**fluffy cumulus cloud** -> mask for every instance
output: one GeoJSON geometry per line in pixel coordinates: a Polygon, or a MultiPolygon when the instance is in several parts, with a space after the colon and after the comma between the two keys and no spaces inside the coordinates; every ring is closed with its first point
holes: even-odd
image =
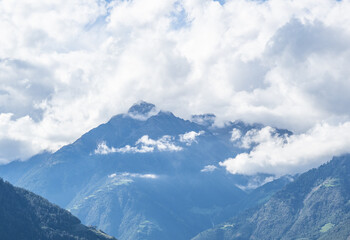
{"type": "Polygon", "coordinates": [[[146,153],[156,151],[154,150],[161,151],[168,151],[172,152],[181,151],[182,147],[176,145],[174,141],[174,137],[167,135],[165,135],[160,138],[156,140],[149,138],[149,135],[145,135],[136,141],[135,146],[133,146],[127,145],[121,148],[108,147],[105,141],[102,142],[98,144],[96,149],[94,150],[94,154],[102,154],[102,155],[119,152],[120,153],[146,153]]]}
{"type": "Polygon", "coordinates": [[[98,147],[94,150],[94,154],[98,154],[103,155],[113,153],[143,153],[154,152],[155,150],[160,151],[167,151],[174,152],[183,150],[183,147],[177,145],[176,140],[178,138],[179,143],[185,144],[187,146],[191,146],[193,142],[197,143],[196,138],[204,133],[204,131],[194,132],[196,131],[191,131],[186,133],[178,135],[177,137],[165,135],[156,140],[151,138],[147,135],[145,135],[140,138],[135,142],[134,146],[127,145],[121,148],[109,147],[105,141],[100,142],[97,146],[98,147]]]}
{"type": "Polygon", "coordinates": [[[231,136],[230,141],[234,142],[241,138],[241,131],[239,129],[235,128],[233,128],[233,130],[231,132],[231,136]]]}
{"type": "Polygon", "coordinates": [[[154,140],[150,138],[146,135],[142,137],[136,142],[136,145],[139,145],[147,147],[152,147],[156,148],[160,151],[178,151],[182,150],[182,148],[178,146],[175,145],[173,141],[174,139],[174,138],[168,135],[163,136],[157,140],[154,140]]]}
{"type": "MultiPolygon", "coordinates": [[[[258,159],[275,169],[276,158],[261,157],[263,148],[270,144],[275,147],[274,154],[288,155],[287,150],[305,141],[321,152],[329,150],[324,156],[347,151],[345,146],[337,146],[337,151],[322,147],[323,142],[315,139],[317,133],[329,133],[330,129],[341,136],[350,122],[350,70],[348,66],[350,58],[350,2],[331,0],[269,0],[265,1],[237,0],[216,1],[210,0],[132,0],[128,1],[118,0],[106,1],[102,0],[24,1],[2,0],[0,7],[0,162],[4,163],[17,158],[24,159],[43,150],[55,150],[118,113],[125,112],[134,103],[141,99],[151,102],[161,109],[169,110],[182,117],[189,119],[192,113],[213,112],[217,117],[217,123],[237,119],[290,129],[298,134],[288,139],[287,144],[276,139],[260,143],[251,154],[238,156],[244,162],[255,162],[262,165],[258,159]]],[[[304,166],[316,163],[317,156],[300,157],[294,152],[293,162],[304,166]]],[[[346,144],[348,140],[339,138],[339,145],[346,144]]]]}
{"type": "Polygon", "coordinates": [[[244,137],[244,146],[253,148],[250,152],[239,154],[233,158],[230,158],[220,163],[220,165],[225,167],[231,173],[238,173],[251,175],[257,173],[271,173],[279,176],[291,173],[298,173],[310,168],[316,167],[332,158],[332,156],[339,155],[348,152],[350,148],[350,141],[349,137],[350,127],[350,123],[347,122],[336,126],[325,123],[317,125],[305,133],[292,135],[278,135],[273,128],[266,127],[258,131],[249,132],[244,137]]]}
{"type": "Polygon", "coordinates": [[[97,154],[104,155],[117,152],[117,149],[113,147],[108,147],[105,141],[103,141],[98,144],[96,149],[94,150],[94,154],[97,154]]]}
{"type": "Polygon", "coordinates": [[[196,138],[201,135],[205,133],[204,131],[194,132],[196,131],[192,131],[182,134],[180,134],[179,137],[180,142],[182,142],[186,144],[188,146],[190,146],[193,142],[197,142],[196,138]]]}

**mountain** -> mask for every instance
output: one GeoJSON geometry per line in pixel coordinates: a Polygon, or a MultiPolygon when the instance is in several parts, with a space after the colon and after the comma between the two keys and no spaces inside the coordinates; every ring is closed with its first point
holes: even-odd
{"type": "Polygon", "coordinates": [[[0,179],[0,238],[3,240],[10,240],[14,239],[29,240],[35,239],[40,240],[60,240],[58,239],[67,240],[110,240],[115,239],[100,231],[93,227],[87,227],[81,224],[80,220],[67,211],[62,209],[57,206],[52,204],[43,198],[23,189],[14,187],[10,184],[0,179]]]}
{"type": "MultiPolygon", "coordinates": [[[[153,239],[189,239],[204,230],[226,220],[245,208],[255,204],[258,200],[250,201],[250,205],[245,204],[249,193],[241,189],[258,177],[262,183],[267,176],[247,176],[229,174],[218,162],[250,149],[243,148],[232,139],[232,131],[243,137],[247,132],[260,129],[264,126],[256,124],[250,125],[240,122],[231,122],[221,127],[213,126],[215,116],[211,114],[193,116],[192,121],[181,119],[166,111],[160,111],[152,104],[140,102],[131,107],[127,113],[114,116],[107,122],[89,131],[73,143],[63,147],[56,152],[39,154],[24,162],[14,162],[0,167],[0,176],[14,184],[34,192],[67,209],[80,218],[84,224],[93,225],[122,240],[153,239]]],[[[261,193],[267,201],[271,193],[283,186],[277,184],[273,190],[261,193]]],[[[276,129],[276,134],[291,134],[289,131],[276,129]]]]}
{"type": "Polygon", "coordinates": [[[309,240],[314,239],[331,240],[335,239],[340,240],[346,240],[350,239],[350,155],[343,156],[334,158],[329,162],[317,168],[300,175],[294,182],[287,184],[284,188],[273,195],[270,200],[258,207],[250,209],[228,221],[213,228],[203,232],[193,238],[193,240],[238,239],[246,240],[250,239],[269,240],[278,239],[285,240],[290,239],[309,240]]]}

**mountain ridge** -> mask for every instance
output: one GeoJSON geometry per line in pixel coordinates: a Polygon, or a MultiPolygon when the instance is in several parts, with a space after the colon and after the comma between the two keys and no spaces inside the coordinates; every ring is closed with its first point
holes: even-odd
{"type": "MultiPolygon", "coordinates": [[[[86,224],[97,226],[106,232],[122,240],[131,239],[187,239],[235,214],[242,207],[241,203],[248,194],[235,185],[245,185],[254,178],[248,176],[228,174],[224,168],[219,166],[219,162],[247,150],[232,143],[231,132],[233,128],[237,129],[243,134],[253,129],[260,129],[263,125],[251,125],[240,122],[232,122],[220,128],[207,124],[200,124],[179,118],[170,112],[159,111],[155,114],[148,115],[155,107],[142,102],[143,108],[130,112],[146,114],[146,118],[135,117],[128,114],[118,114],[105,123],[87,132],[74,142],[63,147],[54,153],[45,153],[36,156],[24,163],[12,163],[0,167],[0,175],[16,185],[30,190],[45,197],[62,207],[69,209],[86,224]]],[[[276,130],[281,134],[285,134],[287,130],[276,130]]],[[[209,115],[209,120],[214,116],[209,115]]],[[[129,109],[135,109],[134,105],[129,109]]],[[[276,188],[282,187],[276,184],[276,188]]]]}
{"type": "Polygon", "coordinates": [[[115,239],[92,227],[83,226],[78,218],[74,217],[71,213],[56,206],[50,203],[45,199],[26,190],[14,187],[0,178],[0,202],[1,206],[0,211],[0,220],[1,224],[0,231],[0,235],[2,240],[11,239],[20,239],[24,240],[36,239],[57,240],[61,239],[90,240],[111,240],[115,239]]]}
{"type": "Polygon", "coordinates": [[[300,175],[294,182],[287,184],[284,188],[273,195],[270,200],[258,207],[252,208],[230,220],[211,229],[205,231],[197,235],[193,240],[240,239],[259,239],[263,240],[274,239],[333,239],[346,240],[350,238],[350,162],[350,155],[348,154],[339,157],[335,157],[330,161],[317,168],[312,169],[300,175]]]}

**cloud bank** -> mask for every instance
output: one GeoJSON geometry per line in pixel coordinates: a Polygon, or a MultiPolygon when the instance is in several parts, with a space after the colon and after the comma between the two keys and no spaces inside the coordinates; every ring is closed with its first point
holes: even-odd
{"type": "MultiPolygon", "coordinates": [[[[350,123],[350,70],[348,66],[350,59],[350,2],[331,0],[270,0],[266,1],[228,0],[224,3],[210,0],[165,0],[161,1],[149,0],[114,1],[92,0],[65,0],[57,2],[2,0],[0,6],[0,135],[0,162],[4,163],[17,158],[24,159],[43,150],[53,151],[77,138],[88,130],[107,120],[115,114],[125,112],[134,103],[141,99],[151,102],[161,109],[169,110],[188,120],[192,114],[211,112],[216,115],[218,125],[224,121],[240,119],[247,122],[257,122],[294,131],[299,141],[313,139],[314,132],[327,132],[331,129],[338,133],[349,130],[345,127],[350,123]]],[[[309,155],[310,159],[305,157],[293,161],[297,163],[303,162],[316,163],[316,157],[309,155]]],[[[258,162],[253,152],[245,157],[241,156],[243,162],[258,162]]],[[[343,146],[322,156],[349,151],[343,146]]],[[[278,152],[284,152],[287,147],[272,141],[278,152]]],[[[324,143],[316,140],[310,146],[321,149],[324,143]]],[[[266,165],[274,166],[274,159],[266,165]]],[[[347,138],[338,140],[347,144],[347,138]]]]}
{"type": "Polygon", "coordinates": [[[316,167],[329,160],[334,156],[349,152],[350,146],[350,140],[349,136],[350,128],[350,122],[334,126],[330,125],[326,123],[317,125],[305,133],[302,134],[278,136],[271,127],[265,127],[259,131],[249,132],[243,137],[244,146],[249,147],[255,144],[252,150],[248,153],[238,154],[235,158],[230,158],[220,163],[220,165],[226,167],[227,170],[233,174],[238,173],[251,175],[257,173],[271,173],[279,176],[292,173],[299,173],[313,167],[316,167]]]}

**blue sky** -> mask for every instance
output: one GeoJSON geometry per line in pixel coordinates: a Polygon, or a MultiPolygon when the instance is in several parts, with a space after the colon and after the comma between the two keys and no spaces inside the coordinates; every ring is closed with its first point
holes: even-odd
{"type": "Polygon", "coordinates": [[[86,131],[106,121],[114,115],[125,111],[141,98],[188,120],[192,114],[212,112],[217,115],[217,124],[222,124],[226,121],[240,119],[249,123],[258,122],[271,126],[290,129],[297,134],[288,146],[278,144],[278,140],[261,137],[261,148],[241,161],[252,164],[257,159],[268,162],[274,161],[281,156],[287,156],[306,141],[313,139],[311,145],[316,152],[325,143],[315,138],[333,139],[332,149],[325,149],[320,156],[301,151],[307,158],[292,155],[298,160],[325,159],[331,155],[345,153],[350,146],[346,139],[350,117],[350,86],[348,64],[350,60],[350,1],[318,0],[276,0],[264,1],[228,0],[224,3],[210,0],[134,0],[130,1],[66,0],[57,2],[13,0],[2,0],[0,7],[0,157],[0,162],[5,163],[17,158],[24,159],[43,150],[54,151],[65,144],[73,141],[86,131]],[[260,158],[268,151],[277,153],[272,159],[260,158]],[[273,146],[273,151],[267,148],[273,146]]]}
{"type": "Polygon", "coordinates": [[[225,2],[225,0],[213,0],[219,2],[222,6],[225,2]]]}

